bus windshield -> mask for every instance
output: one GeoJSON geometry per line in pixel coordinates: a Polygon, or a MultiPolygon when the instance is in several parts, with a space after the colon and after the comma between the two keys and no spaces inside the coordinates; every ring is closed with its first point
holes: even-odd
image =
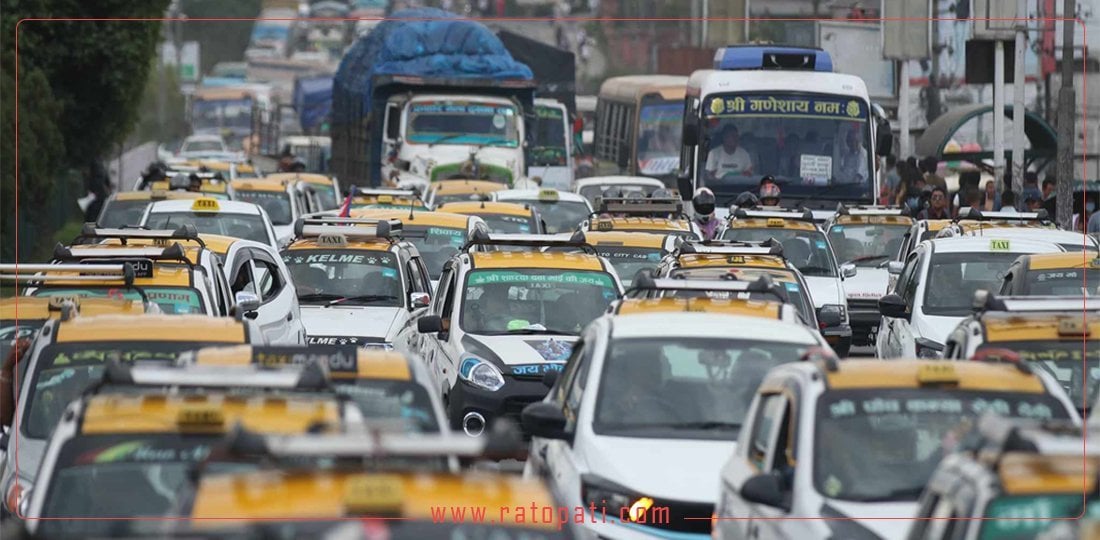
{"type": "Polygon", "coordinates": [[[789,92],[710,94],[701,103],[703,118],[700,149],[696,171],[700,182],[715,191],[719,198],[757,189],[761,176],[772,175],[780,185],[784,196],[810,200],[869,200],[873,195],[873,171],[868,104],[860,98],[789,92]]]}
{"type": "Polygon", "coordinates": [[[679,166],[680,137],[684,107],[681,101],[669,101],[646,98],[642,102],[639,114],[637,153],[639,174],[650,176],[663,176],[673,173],[679,166]]]}

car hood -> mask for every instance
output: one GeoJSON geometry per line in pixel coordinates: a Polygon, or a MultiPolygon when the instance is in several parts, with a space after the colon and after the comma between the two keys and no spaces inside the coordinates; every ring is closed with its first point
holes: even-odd
{"type": "Polygon", "coordinates": [[[940,344],[944,344],[951,333],[965,317],[959,316],[931,316],[922,314],[920,317],[914,317],[913,333],[914,337],[922,337],[936,342],[940,344]]]}
{"type": "Polygon", "coordinates": [[[866,267],[859,267],[855,276],[844,280],[843,285],[847,299],[877,299],[886,294],[889,278],[889,272],[885,269],[866,267]]]}
{"type": "Polygon", "coordinates": [[[868,538],[867,531],[882,539],[904,539],[913,521],[902,519],[862,519],[871,516],[886,518],[901,518],[915,516],[918,510],[918,502],[855,502],[830,499],[823,506],[820,516],[830,518],[850,518],[850,520],[830,520],[830,526],[833,530],[833,538],[868,538]]]}
{"type": "Polygon", "coordinates": [[[404,308],[394,307],[341,307],[337,306],[327,307],[302,305],[301,310],[302,319],[308,337],[326,336],[345,337],[358,336],[372,338],[381,338],[391,342],[392,334],[396,331],[395,324],[404,308]]]}
{"type": "Polygon", "coordinates": [[[819,308],[827,304],[846,304],[846,297],[843,296],[839,280],[835,277],[821,277],[803,276],[812,296],[814,307],[819,308]]]}
{"type": "Polygon", "coordinates": [[[573,172],[571,168],[567,166],[533,165],[528,167],[527,173],[528,177],[539,176],[542,180],[541,187],[552,188],[565,191],[570,189],[573,179],[573,172]]]}
{"type": "Polygon", "coordinates": [[[564,362],[568,357],[572,349],[572,344],[577,340],[577,336],[561,335],[511,335],[491,336],[466,334],[461,341],[466,351],[502,365],[514,365],[537,364],[548,362],[564,362]]]}
{"type": "Polygon", "coordinates": [[[276,238],[276,240],[281,246],[283,242],[292,238],[294,234],[294,228],[293,224],[288,224],[284,225],[272,225],[276,238]]]}
{"type": "Polygon", "coordinates": [[[714,504],[720,485],[720,475],[716,473],[730,457],[736,448],[736,442],[723,440],[665,439],[598,436],[590,438],[591,445],[585,451],[589,470],[602,477],[648,496],[687,502],[714,504]],[[665,459],[675,455],[674,466],[654,467],[654,456],[661,456],[665,459]]]}

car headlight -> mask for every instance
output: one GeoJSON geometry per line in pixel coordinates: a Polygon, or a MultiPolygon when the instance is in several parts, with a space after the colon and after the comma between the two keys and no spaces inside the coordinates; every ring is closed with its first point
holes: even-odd
{"type": "Polygon", "coordinates": [[[458,376],[464,380],[477,387],[490,391],[498,391],[505,383],[502,373],[496,366],[476,356],[468,355],[461,360],[458,376]]]}
{"type": "Polygon", "coordinates": [[[654,505],[654,498],[647,496],[633,493],[628,489],[601,478],[586,474],[582,481],[582,500],[587,503],[586,506],[596,508],[596,512],[602,512],[613,517],[617,515],[624,515],[632,522],[646,522],[645,514],[654,505]]]}
{"type": "Polygon", "coordinates": [[[15,476],[5,496],[4,502],[9,512],[14,515],[21,515],[25,516],[29,508],[29,504],[31,483],[21,477],[15,476]]]}
{"type": "Polygon", "coordinates": [[[924,359],[942,359],[943,357],[944,345],[929,339],[919,337],[915,339],[916,351],[916,357],[924,359]]]}

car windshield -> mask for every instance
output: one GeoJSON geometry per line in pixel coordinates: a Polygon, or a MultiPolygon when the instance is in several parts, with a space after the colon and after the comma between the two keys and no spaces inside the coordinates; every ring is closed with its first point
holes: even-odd
{"type": "MultiPolygon", "coordinates": [[[[49,479],[42,516],[47,518],[40,523],[42,537],[107,537],[142,531],[154,533],[156,524],[147,520],[112,521],[108,519],[96,520],[59,518],[161,517],[178,516],[191,492],[191,472],[211,454],[211,450],[222,440],[221,436],[165,434],[83,436],[69,440],[60,450],[54,472],[49,479]]],[[[206,461],[203,467],[203,474],[217,474],[255,470],[255,464],[206,461]]]]}
{"type": "Polygon", "coordinates": [[[582,201],[560,201],[556,202],[534,201],[525,201],[522,203],[532,206],[538,210],[539,216],[546,224],[546,234],[553,234],[575,231],[579,224],[590,216],[589,207],[582,201]]]}
{"type": "Polygon", "coordinates": [[[1026,295],[1077,296],[1094,296],[1098,294],[1091,291],[1100,291],[1100,269],[1092,269],[1065,268],[1061,269],[1041,270],[1032,270],[1027,272],[1026,295]]]}
{"type": "Polygon", "coordinates": [[[350,305],[400,307],[404,305],[404,291],[396,255],[387,251],[349,250],[311,250],[286,250],[282,252],[282,257],[290,272],[300,303],[306,305],[350,305]]]}
{"type": "Polygon", "coordinates": [[[645,98],[640,107],[637,145],[638,149],[638,169],[641,175],[660,177],[670,174],[678,168],[681,145],[680,138],[684,106],[682,101],[667,101],[659,99],[645,98]]]}
{"type": "Polygon", "coordinates": [[[804,230],[780,228],[745,228],[739,227],[727,229],[721,238],[726,240],[745,241],[766,241],[772,237],[782,244],[784,257],[789,261],[805,276],[824,277],[837,277],[837,264],[824,234],[816,230],[804,230]]]}
{"type": "Polygon", "coordinates": [[[483,192],[478,192],[476,193],[462,193],[440,194],[436,194],[432,202],[434,207],[438,207],[444,204],[453,202],[474,201],[480,200],[486,194],[483,192]]]}
{"type": "Polygon", "coordinates": [[[604,364],[595,411],[594,431],[603,435],[691,439],[714,439],[735,440],[757,389],[770,369],[780,364],[797,360],[815,342],[808,330],[790,337],[788,342],[777,342],[723,338],[643,338],[623,339],[612,342],[604,364]]]}
{"type": "MultiPolygon", "coordinates": [[[[213,128],[234,127],[241,128],[250,127],[252,120],[252,99],[232,100],[208,100],[196,99],[192,106],[192,128],[196,130],[205,129],[213,131],[213,128]]],[[[217,141],[200,140],[185,142],[183,151],[187,152],[202,151],[223,151],[224,147],[217,141]]]]}
{"type": "Polygon", "coordinates": [[[827,232],[837,259],[841,264],[852,263],[861,267],[883,267],[898,254],[910,227],[906,225],[866,224],[834,224],[827,232]]]}
{"type": "Polygon", "coordinates": [[[590,185],[580,188],[579,193],[595,205],[599,197],[626,197],[633,193],[641,194],[643,197],[647,197],[652,193],[657,190],[660,186],[644,184],[598,184],[594,185],[590,185]]]}
{"type": "Polygon", "coordinates": [[[737,280],[744,281],[754,281],[765,275],[781,283],[786,290],[789,302],[794,305],[802,319],[808,324],[816,324],[815,310],[807,294],[794,273],[787,270],[756,268],[709,267],[705,268],[678,269],[671,273],[671,277],[680,277],[688,279],[718,280],[725,279],[732,273],[737,280]]]}
{"type": "Polygon", "coordinates": [[[612,264],[624,287],[628,288],[639,271],[655,269],[661,260],[663,250],[659,248],[629,247],[601,245],[594,246],[599,256],[606,258],[612,264]]]}
{"type": "Polygon", "coordinates": [[[57,343],[44,347],[34,366],[34,372],[30,374],[30,391],[21,426],[28,438],[45,439],[57,424],[69,402],[78,397],[92,383],[99,381],[107,362],[116,359],[121,362],[129,363],[140,361],[172,362],[182,352],[226,343],[198,341],[116,341],[112,342],[57,343]]]}
{"type": "Polygon", "coordinates": [[[193,140],[191,141],[185,141],[182,151],[187,152],[220,152],[225,151],[225,147],[220,141],[208,140],[193,140]]]}
{"type": "Polygon", "coordinates": [[[461,328],[468,333],[495,335],[514,333],[547,333],[578,334],[586,325],[605,311],[609,303],[618,297],[618,291],[611,275],[604,272],[555,269],[510,269],[490,270],[474,270],[467,275],[463,302],[461,328]]]}
{"type": "Polygon", "coordinates": [[[978,351],[993,349],[1008,349],[1018,354],[1022,360],[1048,373],[1060,383],[1070,397],[1072,403],[1082,407],[1094,400],[1100,388],[1100,349],[1100,343],[1089,341],[1087,347],[1087,366],[1082,354],[1082,342],[1079,337],[1062,340],[1051,340],[988,342],[979,347],[978,351]]]}
{"type": "Polygon", "coordinates": [[[968,252],[966,253],[936,253],[932,255],[925,282],[936,286],[927,286],[924,295],[923,312],[928,315],[945,316],[965,316],[971,312],[973,295],[977,289],[999,290],[1004,276],[1011,265],[1021,254],[1001,252],[968,252]]]}
{"type": "Polygon", "coordinates": [[[564,112],[560,107],[536,105],[535,110],[537,118],[534,130],[534,146],[530,149],[531,161],[528,165],[537,166],[563,166],[567,164],[567,140],[564,112]]]}
{"type": "Polygon", "coordinates": [[[267,213],[273,225],[285,225],[293,223],[293,216],[290,195],[284,191],[269,191],[235,190],[235,199],[261,206],[267,213]]]}
{"type": "Polygon", "coordinates": [[[408,106],[407,142],[415,144],[458,144],[515,147],[519,146],[518,124],[520,120],[515,107],[510,105],[469,100],[448,100],[418,101],[408,106]]]}
{"type": "Polygon", "coordinates": [[[489,228],[492,233],[503,234],[537,234],[539,231],[532,229],[532,218],[529,216],[519,216],[499,214],[475,214],[483,220],[489,228]]]}
{"type": "Polygon", "coordinates": [[[146,209],[150,205],[150,200],[124,200],[110,199],[105,204],[97,222],[98,226],[104,228],[120,228],[126,226],[134,226],[139,225],[146,209]]]}
{"type": "MultiPolygon", "coordinates": [[[[985,509],[978,540],[1031,540],[1039,538],[1056,524],[1066,521],[1072,522],[1082,518],[1088,522],[1093,522],[1100,517],[1100,502],[1093,493],[1085,502],[1079,487],[1076,493],[1042,493],[999,496],[989,502],[985,509]]],[[[1066,475],[1080,479],[1085,475],[1081,459],[1075,459],[1062,465],[1066,470],[1066,475]]]]}
{"type": "MultiPolygon", "coordinates": [[[[206,307],[197,289],[185,287],[164,287],[142,286],[142,290],[151,303],[157,304],[163,314],[206,314],[206,307]]],[[[139,302],[143,300],[140,293],[136,290],[111,287],[83,287],[52,286],[37,289],[33,292],[33,296],[77,295],[82,297],[105,298],[123,298],[139,302]]]]}
{"type": "Polygon", "coordinates": [[[756,191],[760,177],[772,175],[781,187],[784,197],[817,200],[870,200],[873,195],[873,172],[867,102],[863,98],[804,93],[775,92],[769,93],[707,95],[702,102],[701,146],[696,170],[704,183],[718,194],[735,195],[747,190],[756,191]]]}
{"type": "Polygon", "coordinates": [[[442,267],[450,258],[458,253],[467,240],[467,230],[463,228],[456,228],[432,226],[412,226],[404,225],[402,232],[402,237],[410,241],[415,245],[421,256],[432,280],[438,280],[442,272],[442,267]]]}
{"type": "Polygon", "coordinates": [[[221,212],[159,212],[149,214],[145,226],[151,229],[175,229],[184,224],[193,224],[200,234],[215,234],[255,241],[266,244],[271,244],[272,240],[268,234],[267,224],[262,216],[258,214],[241,214],[221,212]]]}
{"type": "Polygon", "coordinates": [[[950,453],[983,413],[992,412],[1011,418],[1046,419],[1069,419],[1069,412],[1057,399],[1047,394],[959,390],[943,388],[876,388],[870,389],[829,391],[817,400],[816,415],[813,478],[815,489],[826,497],[860,502],[916,501],[942,457],[950,453]]]}
{"type": "Polygon", "coordinates": [[[419,384],[411,381],[364,379],[359,379],[354,382],[340,382],[335,385],[338,392],[348,395],[354,400],[366,418],[404,422],[408,431],[426,433],[439,432],[441,428],[426,389],[419,384]]]}
{"type": "Polygon", "coordinates": [[[311,183],[312,188],[317,194],[323,210],[328,210],[338,208],[342,205],[334,186],[327,184],[323,184],[311,183]]]}

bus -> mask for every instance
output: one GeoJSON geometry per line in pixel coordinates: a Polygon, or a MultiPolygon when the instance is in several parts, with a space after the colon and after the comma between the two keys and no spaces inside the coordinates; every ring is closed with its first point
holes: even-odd
{"type": "Polygon", "coordinates": [[[188,109],[188,118],[193,134],[220,134],[233,149],[241,148],[243,139],[249,136],[252,132],[255,108],[265,112],[271,105],[270,88],[265,85],[248,83],[229,86],[199,87],[191,97],[188,109]]]}
{"type": "Polygon", "coordinates": [[[527,177],[540,177],[542,181],[541,187],[568,190],[572,187],[574,174],[573,137],[572,123],[566,105],[557,100],[542,98],[535,98],[535,113],[536,119],[533,130],[533,144],[528,153],[527,170],[527,177]]]}
{"type": "Polygon", "coordinates": [[[723,207],[744,191],[757,192],[761,177],[772,175],[781,188],[784,205],[822,210],[833,209],[839,204],[874,204],[880,182],[876,156],[890,151],[893,137],[874,112],[864,82],[857,76],[835,73],[828,53],[820,49],[794,47],[749,45],[724,47],[716,51],[714,69],[696,71],[689,77],[683,109],[682,147],[678,185],[682,195],[689,198],[697,187],[708,186],[723,207]]]}
{"type": "Polygon", "coordinates": [[[667,75],[637,75],[608,78],[601,86],[597,100],[594,146],[597,176],[622,175],[655,177],[664,181],[671,187],[679,166],[680,136],[687,77],[667,75]]]}

